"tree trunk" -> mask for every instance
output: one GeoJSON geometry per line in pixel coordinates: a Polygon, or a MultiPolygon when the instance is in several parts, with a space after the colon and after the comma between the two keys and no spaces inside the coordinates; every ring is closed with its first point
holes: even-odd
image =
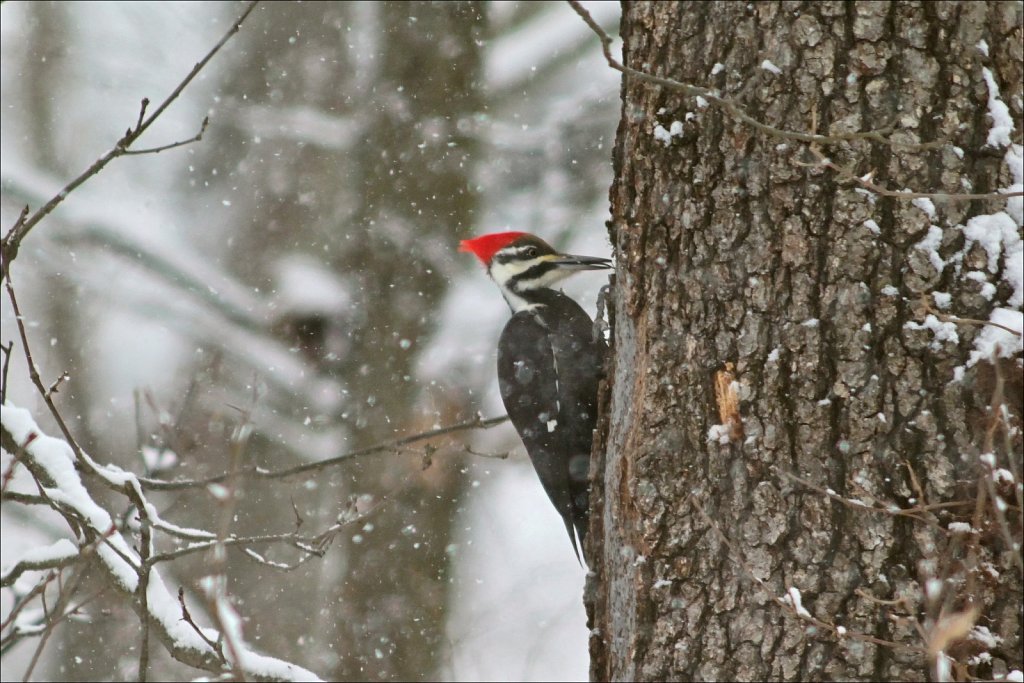
{"type": "MultiPolygon", "coordinates": [[[[480,84],[484,9],[481,3],[388,2],[377,5],[385,32],[380,36],[379,67],[373,86],[379,111],[367,127],[365,139],[354,155],[364,176],[353,227],[358,237],[336,256],[337,267],[362,273],[359,289],[365,298],[363,326],[353,334],[354,355],[366,364],[348,375],[348,388],[364,405],[355,410],[356,445],[375,443],[402,433],[401,424],[411,433],[456,419],[453,413],[426,414],[427,392],[415,390],[416,357],[432,334],[447,285],[438,255],[450,249],[475,221],[477,198],[471,187],[474,142],[465,127],[482,108],[480,84]]],[[[328,598],[334,601],[332,631],[340,659],[330,675],[339,680],[431,680],[446,661],[446,611],[450,599],[451,549],[462,492],[469,484],[456,457],[439,459],[424,471],[425,461],[409,458],[358,461],[344,472],[355,492],[374,490],[381,508],[347,545],[348,565],[344,578],[328,598]]]]}
{"type": "MultiPolygon", "coordinates": [[[[228,257],[241,277],[262,291],[275,291],[275,269],[288,255],[302,254],[334,274],[351,300],[345,311],[297,312],[278,323],[277,328],[343,396],[331,414],[323,415],[291,396],[279,397],[273,411],[289,418],[312,435],[320,422],[348,433],[338,450],[352,450],[460,419],[469,409],[417,387],[416,364],[432,333],[448,284],[440,254],[447,254],[473,223],[478,198],[471,187],[475,143],[466,126],[482,108],[480,77],[484,15],[481,3],[270,3],[256,10],[268,28],[239,36],[251,56],[221,91],[233,131],[224,131],[221,147],[207,147],[214,216],[227,190],[235,190],[228,215],[240,229],[228,257]],[[312,113],[321,126],[302,128],[312,113]]],[[[309,527],[326,528],[348,505],[369,516],[345,528],[324,558],[295,570],[287,587],[268,592],[265,567],[236,571],[234,589],[256,614],[276,613],[280,618],[253,623],[250,635],[274,653],[309,664],[333,680],[418,680],[437,675],[445,660],[446,611],[450,598],[451,547],[462,493],[469,483],[456,456],[439,457],[426,469],[424,458],[391,453],[352,462],[317,478],[314,492],[292,486],[249,484],[240,525],[254,533],[276,526],[294,501],[309,527]]],[[[271,436],[267,449],[254,442],[252,458],[269,465],[282,451],[271,436]]]]}
{"type": "MultiPolygon", "coordinates": [[[[1021,400],[1020,352],[990,363],[987,353],[971,362],[975,342],[993,326],[947,323],[944,314],[987,321],[994,308],[1021,310],[1012,272],[1020,269],[1020,204],[1001,199],[925,201],[871,194],[816,161],[805,143],[755,129],[721,108],[626,75],[616,148],[610,231],[619,264],[611,304],[614,351],[598,437],[589,596],[593,680],[914,680],[970,675],[992,679],[1021,668],[1021,575],[1020,430],[1021,400]],[[978,236],[994,224],[1012,226],[986,238],[978,236]],[[982,626],[998,638],[987,644],[982,626]]],[[[1014,122],[1012,139],[1019,142],[1021,121],[1021,7],[1013,3],[625,3],[622,26],[626,67],[716,89],[755,119],[782,130],[835,134],[893,128],[892,142],[946,141],[925,151],[866,138],[820,146],[837,166],[891,190],[986,194],[1019,182],[1008,167],[1021,148],[991,137],[989,69],[1014,122]]],[[[1008,334],[1005,354],[1020,338],[1008,334]]]]}

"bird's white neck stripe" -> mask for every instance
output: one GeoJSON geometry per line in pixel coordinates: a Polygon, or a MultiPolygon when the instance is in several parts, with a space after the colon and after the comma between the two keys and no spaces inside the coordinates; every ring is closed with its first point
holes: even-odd
{"type": "Polygon", "coordinates": [[[534,310],[542,306],[542,304],[532,303],[503,286],[499,285],[501,291],[503,296],[510,307],[513,313],[518,313],[524,311],[534,310]]]}

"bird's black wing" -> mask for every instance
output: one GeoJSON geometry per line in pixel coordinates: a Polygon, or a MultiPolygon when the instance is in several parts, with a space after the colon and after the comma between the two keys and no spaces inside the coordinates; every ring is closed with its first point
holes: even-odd
{"type": "Polygon", "coordinates": [[[574,524],[573,504],[568,461],[563,445],[564,437],[559,429],[561,400],[559,394],[561,387],[556,373],[555,358],[549,329],[534,311],[528,310],[514,314],[503,330],[498,349],[498,374],[501,396],[510,418],[521,438],[540,480],[552,503],[562,517],[578,558],[579,551],[573,530],[574,524]]]}
{"type": "Polygon", "coordinates": [[[595,338],[593,321],[573,299],[559,293],[542,311],[542,317],[551,331],[553,353],[559,381],[559,426],[564,427],[560,447],[568,457],[569,486],[572,504],[573,522],[581,541],[585,539],[589,524],[589,473],[593,436],[597,420],[597,395],[607,348],[604,338],[595,338]]]}
{"type": "Polygon", "coordinates": [[[506,326],[499,344],[498,373],[502,397],[510,417],[520,435],[542,483],[556,509],[562,516],[578,557],[577,534],[583,542],[589,525],[589,468],[598,390],[606,346],[603,339],[594,340],[592,320],[574,300],[559,293],[551,297],[547,305],[515,314],[506,326]]]}

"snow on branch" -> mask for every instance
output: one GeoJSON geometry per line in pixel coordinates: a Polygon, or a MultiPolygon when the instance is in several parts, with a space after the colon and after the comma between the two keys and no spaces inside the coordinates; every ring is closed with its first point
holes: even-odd
{"type": "MultiPolygon", "coordinates": [[[[78,543],[95,543],[96,556],[110,586],[129,597],[136,608],[145,603],[146,609],[140,617],[153,627],[160,641],[175,659],[195,667],[214,672],[232,670],[245,677],[266,680],[319,680],[315,674],[294,664],[253,652],[233,635],[234,654],[228,663],[210,644],[222,636],[212,629],[202,629],[202,636],[184,620],[176,598],[167,588],[158,570],[144,562],[118,529],[110,512],[96,501],[85,488],[75,467],[75,453],[66,441],[46,435],[37,425],[28,411],[9,403],[4,403],[0,417],[4,449],[12,453],[31,472],[42,493],[65,518],[80,537],[78,543]],[[144,601],[139,600],[140,575],[145,563],[144,601]]],[[[5,579],[21,567],[21,571],[55,566],[75,560],[79,548],[65,539],[49,547],[29,552],[10,572],[4,571],[5,579]]],[[[98,473],[112,483],[122,481],[141,497],[134,475],[92,463],[98,473]]],[[[153,509],[142,499],[144,508],[153,509]]]]}
{"type": "Polygon", "coordinates": [[[67,539],[60,539],[52,544],[45,546],[31,549],[23,554],[13,565],[4,567],[0,571],[0,586],[6,587],[12,585],[25,571],[60,568],[69,565],[77,559],[79,554],[78,547],[67,539]]]}
{"type": "MultiPolygon", "coordinates": [[[[228,473],[202,480],[168,482],[140,477],[117,466],[99,464],[76,442],[40,375],[31,348],[10,272],[4,282],[13,310],[32,382],[66,439],[52,437],[41,431],[28,411],[5,401],[0,418],[3,449],[13,456],[9,480],[15,462],[25,465],[38,487],[38,495],[5,491],[5,501],[48,505],[66,520],[76,542],[65,539],[50,547],[30,552],[3,573],[5,587],[27,571],[49,569],[51,573],[26,597],[18,597],[5,625],[5,642],[40,636],[30,672],[55,626],[82,606],[68,608],[83,572],[77,571],[70,582],[60,582],[59,609],[26,612],[32,619],[15,619],[34,596],[43,597],[47,586],[62,568],[86,558],[97,560],[107,576],[107,587],[132,598],[131,603],[141,622],[139,678],[144,680],[148,666],[149,636],[152,631],[174,659],[198,668],[264,680],[317,680],[314,674],[296,665],[252,652],[241,636],[240,618],[226,591],[226,548],[239,547],[245,556],[271,568],[288,571],[325,552],[342,527],[362,517],[351,506],[329,528],[313,536],[298,535],[299,519],[293,532],[239,538],[230,532],[231,509],[237,480],[243,476],[278,478],[315,472],[361,456],[384,452],[405,452],[410,444],[461,431],[490,428],[508,421],[506,416],[484,419],[480,415],[461,423],[437,428],[320,461],[275,471],[252,469],[244,465],[243,450],[251,429],[247,414],[232,440],[232,464],[228,473]],[[156,507],[147,500],[145,491],[199,488],[226,491],[217,533],[183,527],[162,519],[156,507]],[[157,566],[192,554],[212,551],[214,569],[203,589],[217,630],[198,626],[184,606],[184,595],[175,602],[157,566]],[[96,501],[82,483],[81,472],[126,500],[138,518],[138,542],[134,546],[123,534],[119,516],[96,501]],[[300,553],[294,565],[266,559],[249,546],[267,544],[289,545],[300,553]],[[185,541],[189,545],[161,552],[156,546],[157,533],[185,541]]],[[[423,452],[425,465],[436,449],[428,443],[423,452]]]]}

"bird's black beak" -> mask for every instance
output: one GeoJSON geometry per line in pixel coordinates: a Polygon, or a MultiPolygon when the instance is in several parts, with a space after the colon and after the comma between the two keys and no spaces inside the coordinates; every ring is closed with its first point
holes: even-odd
{"type": "Polygon", "coordinates": [[[564,254],[560,254],[548,261],[554,264],[565,270],[577,271],[584,270],[593,270],[608,269],[613,267],[611,259],[607,258],[564,254]]]}

